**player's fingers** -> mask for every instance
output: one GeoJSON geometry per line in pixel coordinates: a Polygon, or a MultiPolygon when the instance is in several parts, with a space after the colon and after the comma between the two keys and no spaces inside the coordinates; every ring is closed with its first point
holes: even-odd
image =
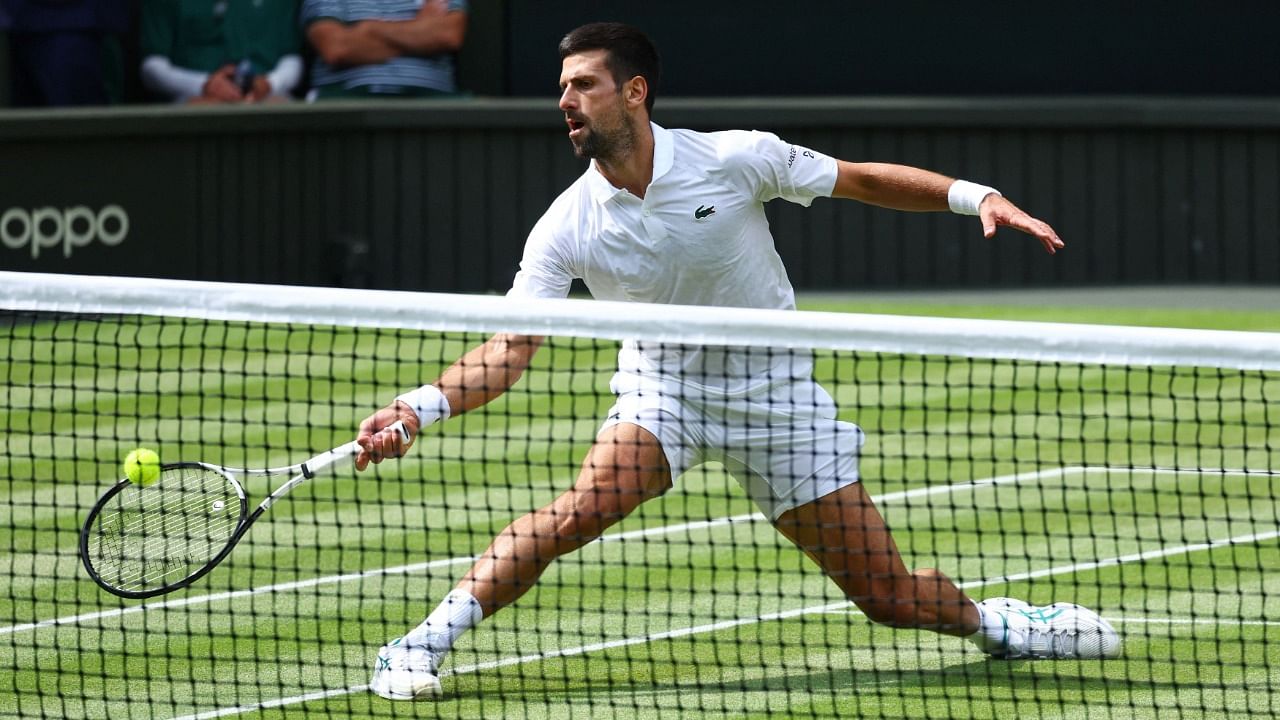
{"type": "Polygon", "coordinates": [[[387,432],[391,437],[392,443],[396,457],[402,457],[406,455],[413,442],[412,436],[406,437],[400,429],[388,429],[387,432]]]}
{"type": "Polygon", "coordinates": [[[371,463],[377,464],[385,459],[402,457],[413,443],[412,439],[418,429],[416,417],[409,418],[402,416],[393,404],[376,412],[361,422],[356,440],[361,449],[356,456],[356,470],[364,470],[371,463]],[[403,422],[410,438],[407,442],[400,431],[391,427],[398,421],[403,422]]]}
{"type": "Polygon", "coordinates": [[[997,220],[996,212],[984,204],[979,213],[983,228],[983,233],[986,238],[992,238],[996,232],[997,220]]]}
{"type": "Polygon", "coordinates": [[[1057,250],[1066,246],[1057,235],[1050,230],[1050,231],[1040,237],[1043,246],[1049,254],[1056,254],[1057,250]]]}
{"type": "Polygon", "coordinates": [[[357,471],[363,471],[373,459],[373,455],[369,445],[362,443],[355,457],[355,464],[357,471]]]}
{"type": "Polygon", "coordinates": [[[356,467],[358,471],[363,471],[372,462],[380,462],[381,454],[378,448],[378,440],[377,435],[382,423],[380,416],[383,411],[378,411],[361,422],[356,440],[361,449],[356,457],[356,467]]]}
{"type": "Polygon", "coordinates": [[[1027,218],[1027,225],[1028,227],[1027,232],[1037,237],[1046,251],[1050,254],[1055,254],[1057,250],[1065,247],[1065,244],[1059,237],[1052,227],[1042,221],[1031,218],[1027,218]]]}
{"type": "MultiPolygon", "coordinates": [[[[997,224],[1012,227],[1037,238],[1048,253],[1053,254],[1064,245],[1056,233],[1049,225],[1022,212],[1018,212],[1003,216],[996,214],[994,218],[997,224]]],[[[986,236],[991,237],[994,229],[986,236]]]]}
{"type": "Polygon", "coordinates": [[[406,455],[413,442],[411,432],[406,428],[403,432],[399,429],[388,429],[388,434],[392,436],[393,444],[397,457],[402,457],[406,455]]]}
{"type": "Polygon", "coordinates": [[[376,415],[369,417],[362,421],[359,427],[356,442],[363,448],[367,450],[377,430],[376,421],[376,415]]]}
{"type": "Polygon", "coordinates": [[[383,458],[397,458],[403,455],[402,439],[400,433],[391,429],[383,428],[378,435],[383,458]]]}
{"type": "Polygon", "coordinates": [[[376,464],[388,459],[401,457],[404,453],[404,446],[400,434],[396,431],[387,428],[383,428],[373,435],[366,449],[372,462],[376,464]]]}

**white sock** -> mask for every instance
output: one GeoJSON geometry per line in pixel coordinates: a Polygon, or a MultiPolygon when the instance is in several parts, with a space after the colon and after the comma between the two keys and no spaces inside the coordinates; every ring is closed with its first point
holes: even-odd
{"type": "Polygon", "coordinates": [[[984,651],[997,650],[1003,649],[1007,643],[1007,624],[1003,616],[995,611],[986,609],[981,605],[975,602],[975,606],[979,612],[980,620],[979,629],[967,638],[984,651]]]}
{"type": "Polygon", "coordinates": [[[447,653],[459,637],[472,627],[480,622],[483,616],[480,604],[472,595],[463,590],[452,590],[430,615],[416,628],[405,636],[404,643],[420,646],[441,654],[447,653]]]}

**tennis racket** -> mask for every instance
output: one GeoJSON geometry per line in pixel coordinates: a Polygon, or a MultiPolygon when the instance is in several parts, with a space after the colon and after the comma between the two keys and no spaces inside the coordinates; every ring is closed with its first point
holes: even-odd
{"type": "MultiPolygon", "coordinates": [[[[100,498],[89,513],[80,534],[80,555],[88,575],[104,589],[121,597],[139,599],[164,594],[193,584],[225,559],[257,519],[295,487],[339,462],[351,462],[361,449],[354,440],[295,465],[265,469],[236,469],[200,462],[183,462],[163,465],[157,482],[144,487],[122,478],[100,498]],[[249,513],[247,496],[237,476],[291,476],[249,513]]],[[[401,422],[390,425],[408,443],[408,432],[401,422]]]]}

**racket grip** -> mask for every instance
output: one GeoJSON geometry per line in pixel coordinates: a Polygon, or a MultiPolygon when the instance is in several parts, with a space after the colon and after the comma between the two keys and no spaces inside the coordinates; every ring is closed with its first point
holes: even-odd
{"type": "Polygon", "coordinates": [[[355,440],[346,444],[320,454],[303,463],[301,467],[303,475],[309,478],[314,476],[324,469],[340,461],[352,461],[362,448],[355,440]]]}
{"type": "MultiPolygon", "coordinates": [[[[357,441],[352,441],[343,445],[318,455],[303,463],[302,470],[305,477],[312,477],[320,471],[339,461],[352,460],[358,455],[362,448],[357,441]]],[[[408,443],[410,439],[408,431],[402,421],[398,421],[388,426],[383,430],[394,430],[399,434],[403,442],[408,443]]]]}
{"type": "Polygon", "coordinates": [[[384,429],[396,431],[400,436],[403,442],[409,443],[411,440],[409,433],[403,421],[397,421],[384,429]]]}

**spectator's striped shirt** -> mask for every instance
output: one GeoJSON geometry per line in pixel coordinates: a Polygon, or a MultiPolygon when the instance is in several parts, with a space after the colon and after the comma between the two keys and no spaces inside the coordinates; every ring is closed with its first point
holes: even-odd
{"type": "MultiPolygon", "coordinates": [[[[435,56],[397,57],[385,63],[339,68],[331,67],[318,57],[313,61],[312,86],[323,94],[325,89],[354,90],[388,95],[411,94],[420,90],[450,93],[457,92],[453,54],[442,54],[435,56]]],[[[346,23],[354,23],[364,19],[409,20],[415,17],[422,4],[422,0],[305,0],[300,11],[299,21],[305,34],[308,25],[318,20],[331,19],[346,23]]],[[[449,0],[449,11],[467,12],[467,0],[449,0]]]]}

